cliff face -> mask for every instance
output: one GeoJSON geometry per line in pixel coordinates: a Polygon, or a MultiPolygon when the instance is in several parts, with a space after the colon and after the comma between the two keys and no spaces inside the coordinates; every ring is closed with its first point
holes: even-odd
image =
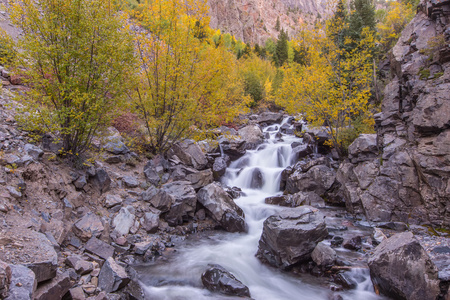
{"type": "Polygon", "coordinates": [[[245,42],[263,44],[268,37],[278,37],[278,31],[275,29],[277,18],[280,18],[280,26],[289,32],[290,37],[294,34],[298,25],[304,22],[312,23],[318,15],[323,16],[326,12],[326,0],[209,0],[211,20],[211,27],[220,29],[224,32],[228,32],[245,42]]]}
{"type": "MultiPolygon", "coordinates": [[[[356,150],[350,157],[351,163],[342,164],[340,170],[340,179],[346,198],[348,208],[355,213],[364,213],[371,221],[398,221],[425,224],[436,226],[450,227],[450,0],[432,0],[424,2],[419,6],[417,15],[405,29],[391,54],[391,71],[393,78],[386,88],[381,113],[376,114],[378,158],[356,150]]],[[[355,142],[362,145],[361,140],[355,142]]]]}

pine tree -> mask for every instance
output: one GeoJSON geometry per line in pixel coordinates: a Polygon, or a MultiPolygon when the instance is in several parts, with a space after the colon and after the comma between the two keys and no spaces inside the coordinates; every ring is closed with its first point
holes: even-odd
{"type": "Polygon", "coordinates": [[[276,42],[276,47],[274,55],[274,60],[275,64],[277,67],[281,67],[288,59],[288,37],[287,32],[284,31],[284,29],[281,29],[280,34],[279,33],[277,44],[276,42]]]}
{"type": "Polygon", "coordinates": [[[281,27],[280,22],[279,16],[278,16],[276,21],[275,30],[279,32],[281,27]]]}

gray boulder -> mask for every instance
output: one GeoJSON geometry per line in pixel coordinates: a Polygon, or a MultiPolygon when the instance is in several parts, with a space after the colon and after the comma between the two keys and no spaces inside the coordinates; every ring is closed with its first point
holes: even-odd
{"type": "Polygon", "coordinates": [[[223,156],[215,158],[212,169],[214,179],[217,180],[226,173],[226,168],[227,168],[230,161],[230,159],[228,155],[225,155],[222,157],[223,156]]]}
{"type": "Polygon", "coordinates": [[[212,183],[198,191],[198,200],[205,208],[208,214],[228,232],[246,232],[245,216],[241,208],[235,204],[233,200],[224,189],[215,183],[212,183]]]}
{"type": "Polygon", "coordinates": [[[44,283],[39,285],[39,287],[36,291],[34,298],[34,300],[62,299],[64,295],[68,292],[72,285],[70,279],[68,272],[64,273],[58,273],[57,276],[48,281],[44,283]]]}
{"type": "Polygon", "coordinates": [[[264,136],[259,126],[255,125],[248,125],[238,130],[238,133],[246,143],[246,148],[249,149],[253,149],[264,141],[264,136]]]}
{"type": "Polygon", "coordinates": [[[98,277],[99,278],[98,282],[98,286],[104,291],[108,293],[114,292],[126,286],[130,281],[130,279],[125,269],[121,266],[111,257],[105,261],[102,267],[98,277]]]}
{"type": "Polygon", "coordinates": [[[348,148],[349,157],[352,163],[356,163],[364,161],[372,160],[378,156],[377,135],[375,134],[361,134],[348,148]]]}
{"type": "Polygon", "coordinates": [[[44,151],[40,148],[34,145],[30,144],[26,144],[24,147],[25,152],[29,155],[36,161],[40,160],[42,157],[44,153],[44,151]]]}
{"type": "Polygon", "coordinates": [[[165,216],[165,220],[172,226],[181,225],[185,219],[194,217],[197,201],[197,196],[193,187],[189,181],[176,181],[174,182],[168,183],[162,186],[162,190],[172,197],[173,197],[174,201],[171,206],[169,210],[165,216]]]}
{"type": "Polygon", "coordinates": [[[246,152],[246,144],[245,140],[240,137],[236,135],[223,135],[219,137],[218,141],[222,150],[224,154],[228,155],[232,161],[233,161],[243,156],[246,152]]]}
{"type": "Polygon", "coordinates": [[[283,114],[279,113],[269,112],[264,112],[257,117],[257,121],[259,124],[263,124],[270,125],[276,123],[281,123],[281,122],[283,119],[283,114]]]}
{"type": "Polygon", "coordinates": [[[99,237],[102,233],[104,231],[104,227],[102,223],[100,218],[95,214],[90,212],[76,222],[73,226],[73,231],[81,240],[86,241],[93,237],[99,237]]]}
{"type": "Polygon", "coordinates": [[[335,263],[336,259],[336,251],[329,246],[323,242],[319,242],[311,254],[311,257],[314,262],[319,266],[324,267],[326,268],[331,266],[335,263]]]}
{"type": "Polygon", "coordinates": [[[297,263],[308,261],[311,257],[311,254],[318,243],[327,237],[328,233],[324,219],[324,215],[314,208],[309,206],[303,206],[298,208],[286,209],[270,217],[264,221],[263,231],[259,243],[257,257],[273,266],[285,269],[297,263]]]}
{"type": "Polygon", "coordinates": [[[116,229],[113,229],[121,235],[127,235],[134,224],[135,218],[134,212],[134,208],[130,206],[126,206],[128,207],[122,207],[119,212],[115,217],[113,220],[113,225],[116,229]]]}
{"type": "Polygon", "coordinates": [[[7,300],[30,300],[34,299],[34,294],[37,287],[37,283],[36,276],[34,272],[28,268],[22,265],[11,265],[11,269],[12,273],[11,282],[9,290],[9,296],[4,299],[7,300]]]}
{"type": "Polygon", "coordinates": [[[204,169],[207,165],[208,161],[205,155],[202,151],[200,147],[192,140],[187,139],[182,142],[175,144],[171,149],[174,155],[176,155],[185,165],[194,167],[195,169],[200,170],[204,169]]]}
{"type": "Polygon", "coordinates": [[[6,263],[0,260],[0,299],[4,299],[8,294],[9,286],[11,282],[11,278],[12,274],[11,267],[6,263]]]}
{"type": "Polygon", "coordinates": [[[336,177],[336,172],[328,166],[324,165],[316,165],[311,168],[305,173],[298,170],[289,176],[286,182],[286,190],[291,193],[304,192],[314,192],[320,196],[323,196],[332,186],[335,181],[336,177]]]}
{"type": "Polygon", "coordinates": [[[426,252],[410,231],[394,235],[390,238],[383,241],[377,247],[368,262],[372,281],[374,285],[381,293],[394,299],[423,300],[436,300],[440,292],[438,276],[438,271],[426,252]]]}
{"type": "Polygon", "coordinates": [[[250,293],[248,287],[246,286],[233,275],[221,266],[219,265],[209,265],[209,268],[203,273],[201,277],[203,285],[210,291],[232,296],[250,297],[250,293]]]}
{"type": "Polygon", "coordinates": [[[159,227],[159,222],[160,214],[155,212],[148,212],[143,215],[145,216],[141,218],[141,224],[143,228],[144,229],[148,232],[146,233],[155,233],[159,227]]]}
{"type": "Polygon", "coordinates": [[[171,195],[167,192],[164,190],[158,189],[152,186],[146,190],[142,195],[142,199],[147,202],[148,202],[155,208],[159,210],[164,213],[165,212],[169,211],[172,205],[176,201],[175,197],[171,195]]]}
{"type": "Polygon", "coordinates": [[[192,186],[195,190],[197,190],[213,182],[213,173],[210,169],[206,169],[206,170],[194,172],[186,175],[186,180],[190,182],[191,182],[192,186]]]}

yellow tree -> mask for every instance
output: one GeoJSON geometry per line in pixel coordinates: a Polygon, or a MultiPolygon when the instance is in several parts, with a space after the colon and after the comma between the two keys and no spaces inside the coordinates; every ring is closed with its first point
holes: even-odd
{"type": "MultiPolygon", "coordinates": [[[[362,33],[362,37],[356,48],[347,52],[335,43],[334,34],[339,28],[335,26],[309,31],[302,31],[295,43],[305,52],[306,64],[299,64],[293,63],[285,68],[285,78],[277,95],[277,103],[285,108],[290,113],[301,113],[305,116],[312,126],[325,126],[331,137],[331,143],[342,156],[349,141],[348,133],[352,131],[372,131],[373,121],[368,103],[370,95],[370,87],[372,64],[370,59],[372,50],[374,46],[374,38],[370,30],[364,29],[362,33]]],[[[353,42],[347,39],[346,44],[353,42]]]]}
{"type": "Polygon", "coordinates": [[[240,110],[244,110],[248,98],[242,98],[243,92],[242,84],[237,80],[235,57],[223,47],[214,43],[211,38],[213,32],[209,27],[209,19],[207,15],[207,7],[205,1],[191,0],[184,1],[174,0],[155,0],[142,3],[135,15],[136,25],[142,29],[134,31],[138,54],[141,63],[139,84],[133,96],[137,109],[145,123],[149,138],[149,144],[154,152],[164,152],[177,140],[197,134],[204,128],[232,120],[240,110]]]}

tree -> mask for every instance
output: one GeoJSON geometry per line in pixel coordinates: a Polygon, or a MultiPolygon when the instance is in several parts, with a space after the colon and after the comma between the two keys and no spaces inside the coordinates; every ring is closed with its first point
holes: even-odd
{"type": "Polygon", "coordinates": [[[276,31],[280,31],[281,28],[279,16],[277,16],[276,24],[275,25],[275,29],[276,31]]]}
{"type": "Polygon", "coordinates": [[[278,37],[278,39],[276,45],[275,52],[273,58],[274,62],[277,67],[281,67],[288,59],[289,58],[288,37],[287,32],[286,32],[282,29],[278,37]]]}
{"type": "Polygon", "coordinates": [[[293,64],[285,68],[285,78],[277,95],[277,104],[285,107],[288,113],[294,114],[301,113],[307,118],[312,126],[325,126],[331,137],[330,143],[337,149],[340,155],[344,155],[346,146],[351,142],[351,138],[355,137],[354,133],[368,132],[373,131],[373,120],[368,102],[370,95],[370,88],[372,65],[368,58],[374,43],[374,37],[371,31],[366,28],[361,32],[361,39],[358,43],[356,48],[346,53],[336,44],[330,31],[337,30],[330,25],[324,30],[320,28],[311,32],[304,32],[298,42],[298,48],[305,49],[307,59],[305,64],[293,64]]]}
{"type": "Polygon", "coordinates": [[[358,42],[362,39],[362,32],[364,28],[368,28],[368,30],[375,32],[376,27],[375,12],[375,8],[371,0],[353,0],[350,5],[352,11],[348,18],[348,26],[346,35],[353,41],[346,47],[352,47],[356,46],[358,42]]]}
{"type": "Polygon", "coordinates": [[[189,0],[184,1],[174,0],[157,0],[142,4],[142,9],[137,18],[137,23],[150,31],[134,32],[141,66],[139,83],[131,97],[140,116],[143,120],[148,134],[148,144],[153,152],[166,152],[172,144],[183,138],[201,134],[203,129],[231,121],[240,111],[244,111],[249,98],[243,96],[243,84],[237,78],[236,58],[220,43],[215,44],[212,40],[213,31],[209,27],[209,19],[207,15],[207,7],[205,1],[189,0]],[[200,21],[207,36],[202,40],[196,38],[193,30],[197,21],[200,21]]]}
{"type": "Polygon", "coordinates": [[[25,81],[31,90],[21,97],[28,113],[24,118],[26,128],[59,134],[62,139],[65,154],[80,154],[88,148],[92,139],[99,129],[108,124],[114,110],[119,105],[121,97],[127,88],[126,83],[131,76],[134,58],[132,41],[126,30],[124,22],[113,12],[109,12],[104,6],[104,0],[22,0],[11,3],[11,17],[14,24],[23,30],[24,35],[19,42],[18,47],[23,50],[18,64],[25,81]]]}

